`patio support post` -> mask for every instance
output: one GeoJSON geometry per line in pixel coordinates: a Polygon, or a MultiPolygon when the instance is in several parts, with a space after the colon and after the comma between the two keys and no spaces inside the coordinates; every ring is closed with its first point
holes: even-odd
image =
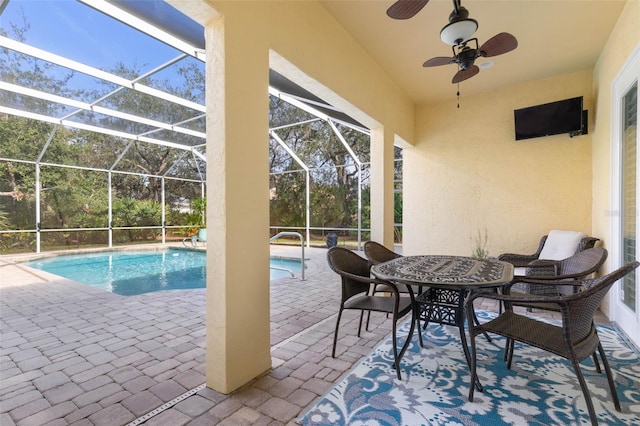
{"type": "Polygon", "coordinates": [[[394,134],[386,127],[379,127],[371,130],[371,171],[370,175],[371,209],[371,239],[376,241],[391,249],[394,245],[394,134]]]}
{"type": "Polygon", "coordinates": [[[206,78],[207,120],[207,224],[206,353],[206,385],[219,392],[229,394],[271,368],[269,289],[269,207],[268,120],[269,100],[267,94],[269,71],[269,52],[267,42],[255,36],[257,29],[270,24],[260,13],[253,14],[244,7],[236,8],[233,2],[224,5],[233,11],[210,20],[206,30],[207,48],[206,78]],[[237,12],[244,13],[241,20],[237,12]]]}

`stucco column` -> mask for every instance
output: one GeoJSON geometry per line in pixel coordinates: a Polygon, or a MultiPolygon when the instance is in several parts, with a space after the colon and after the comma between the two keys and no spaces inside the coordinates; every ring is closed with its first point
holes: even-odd
{"type": "Polygon", "coordinates": [[[370,145],[371,165],[371,239],[381,243],[392,250],[394,242],[394,186],[393,182],[394,176],[394,135],[385,127],[371,129],[370,145]]]}
{"type": "Polygon", "coordinates": [[[207,67],[206,84],[207,120],[207,217],[208,239],[207,243],[206,366],[207,386],[223,393],[231,392],[270,368],[269,262],[268,143],[268,49],[256,40],[246,22],[228,17],[217,18],[207,26],[207,67]]]}

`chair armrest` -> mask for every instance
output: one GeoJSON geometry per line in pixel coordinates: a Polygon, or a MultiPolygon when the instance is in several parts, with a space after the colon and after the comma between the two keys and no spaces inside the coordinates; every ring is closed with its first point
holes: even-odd
{"type": "Polygon", "coordinates": [[[531,262],[526,266],[526,276],[528,277],[532,276],[539,277],[543,277],[556,278],[560,269],[560,261],[552,260],[542,260],[538,259],[531,262]]]}
{"type": "MultiPolygon", "coordinates": [[[[582,272],[572,274],[552,275],[534,275],[518,276],[514,276],[514,282],[516,279],[520,282],[527,280],[550,281],[566,281],[562,283],[556,283],[559,285],[573,285],[570,280],[583,279],[585,274],[582,272]]],[[[548,284],[552,283],[546,282],[548,284]]]]}
{"type": "Polygon", "coordinates": [[[498,256],[498,260],[504,261],[512,264],[516,267],[525,267],[531,262],[539,258],[539,256],[543,248],[547,238],[547,234],[541,238],[538,248],[535,253],[531,254],[525,254],[505,253],[498,256]]]}
{"type": "Polygon", "coordinates": [[[595,245],[599,240],[598,238],[592,237],[584,237],[580,242],[578,246],[578,250],[576,251],[583,251],[587,249],[595,247],[595,245]]]}
{"type": "Polygon", "coordinates": [[[515,267],[526,267],[528,264],[537,259],[536,255],[528,255],[509,253],[505,253],[498,256],[498,260],[503,261],[510,263],[515,267]]]}
{"type": "Polygon", "coordinates": [[[386,284],[387,282],[374,278],[370,277],[365,277],[361,275],[353,274],[350,273],[345,271],[340,271],[334,270],[339,276],[353,280],[359,282],[369,284],[377,283],[386,284]]]}
{"type": "Polygon", "coordinates": [[[516,284],[525,284],[529,286],[536,285],[549,288],[569,286],[576,287],[582,287],[584,282],[570,279],[568,280],[562,280],[568,276],[556,276],[554,277],[515,277],[514,280],[502,286],[502,293],[508,295],[512,286],[516,284]]]}
{"type": "Polygon", "coordinates": [[[486,292],[483,291],[479,292],[472,292],[468,297],[466,302],[467,306],[471,306],[474,299],[481,298],[490,299],[505,302],[515,302],[516,304],[525,303],[539,303],[558,304],[564,302],[567,296],[556,296],[537,295],[529,294],[516,296],[512,296],[508,294],[501,294],[494,292],[486,292]]]}

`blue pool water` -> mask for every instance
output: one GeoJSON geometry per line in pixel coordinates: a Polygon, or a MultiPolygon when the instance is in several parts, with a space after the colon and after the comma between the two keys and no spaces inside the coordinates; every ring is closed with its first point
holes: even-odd
{"type": "MultiPolygon", "coordinates": [[[[181,250],[167,250],[165,251],[120,251],[58,256],[26,262],[27,266],[35,268],[121,295],[134,295],[163,290],[206,288],[206,256],[204,252],[181,250]]],[[[271,259],[271,266],[289,269],[298,276],[300,272],[300,262],[282,259],[271,259]]],[[[290,272],[271,269],[271,280],[291,276],[290,272]]]]}

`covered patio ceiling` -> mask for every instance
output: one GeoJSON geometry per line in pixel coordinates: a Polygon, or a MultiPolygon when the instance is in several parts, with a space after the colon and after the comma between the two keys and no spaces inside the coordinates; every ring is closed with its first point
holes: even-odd
{"type": "MultiPolygon", "coordinates": [[[[57,126],[85,130],[112,136],[122,140],[121,146],[114,147],[120,160],[133,143],[149,144],[181,151],[180,161],[195,162],[201,180],[205,181],[206,143],[205,56],[203,27],[162,0],[110,0],[44,1],[0,0],[0,44],[4,58],[0,70],[0,113],[50,123],[57,126]],[[33,70],[39,70],[44,78],[34,78],[33,70]]],[[[364,126],[322,100],[278,74],[271,71],[269,93],[320,118],[339,123],[366,133],[364,126]]],[[[29,161],[41,161],[47,148],[45,144],[39,158],[17,159],[29,161]]],[[[117,170],[117,161],[113,164],[104,164],[104,169],[117,170]]],[[[0,147],[0,159],[8,160],[0,147]]]]}

